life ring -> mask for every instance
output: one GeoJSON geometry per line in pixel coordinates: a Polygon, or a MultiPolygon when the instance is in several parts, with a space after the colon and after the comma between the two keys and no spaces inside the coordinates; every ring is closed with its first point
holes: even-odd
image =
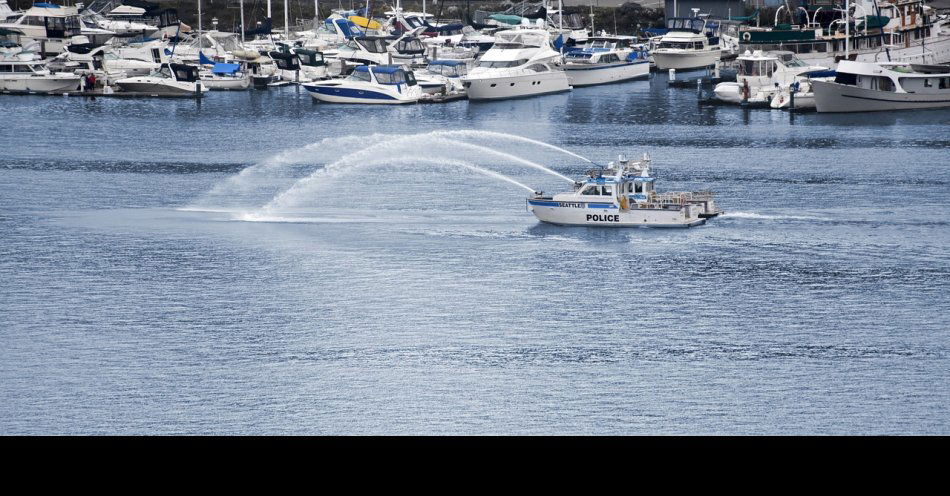
{"type": "Polygon", "coordinates": [[[742,38],[745,41],[750,41],[751,39],[751,33],[747,31],[743,33],[742,38]]]}

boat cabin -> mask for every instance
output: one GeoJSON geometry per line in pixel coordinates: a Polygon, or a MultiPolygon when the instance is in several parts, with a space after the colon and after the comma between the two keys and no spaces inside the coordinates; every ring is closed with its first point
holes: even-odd
{"type": "Polygon", "coordinates": [[[411,71],[406,71],[402,66],[392,65],[379,65],[375,66],[357,66],[347,79],[353,81],[362,81],[385,85],[402,85],[413,86],[417,84],[414,76],[411,71]]]}
{"type": "Polygon", "coordinates": [[[465,62],[461,60],[431,60],[427,67],[427,71],[433,74],[451,78],[459,78],[467,74],[467,66],[465,62]]]}
{"type": "Polygon", "coordinates": [[[929,94],[945,94],[950,95],[950,65],[944,66],[933,66],[893,62],[889,63],[867,63],[847,61],[842,61],[837,68],[835,82],[840,84],[852,86],[863,89],[887,92],[929,94]]]}
{"type": "Polygon", "coordinates": [[[387,53],[387,41],[386,37],[368,36],[361,36],[350,39],[346,44],[347,47],[357,51],[364,51],[372,53],[381,54],[387,53]]]}
{"type": "Polygon", "coordinates": [[[43,62],[39,61],[6,61],[0,60],[0,76],[14,74],[24,75],[37,74],[44,74],[48,72],[43,62]]]}
{"type": "Polygon", "coordinates": [[[297,55],[299,61],[302,66],[317,67],[325,66],[326,64],[323,53],[318,51],[307,49],[295,49],[294,51],[297,55]]]}
{"type": "Polygon", "coordinates": [[[406,55],[421,55],[425,53],[425,47],[420,39],[415,37],[404,36],[396,39],[392,46],[399,54],[406,55]]]}
{"type": "Polygon", "coordinates": [[[191,82],[195,82],[199,80],[199,71],[198,67],[184,64],[171,63],[169,64],[163,64],[159,70],[159,74],[163,77],[169,78],[178,81],[191,82]]]}

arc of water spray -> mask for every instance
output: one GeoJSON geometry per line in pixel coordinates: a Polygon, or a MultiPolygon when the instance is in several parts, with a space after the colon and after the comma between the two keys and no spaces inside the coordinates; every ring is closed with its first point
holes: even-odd
{"type": "Polygon", "coordinates": [[[598,165],[591,160],[583,156],[566,149],[541,141],[517,135],[507,134],[492,131],[476,130],[452,130],[450,131],[437,131],[434,133],[450,136],[462,136],[483,137],[490,136],[495,138],[504,139],[512,141],[519,141],[536,145],[569,155],[595,165],[598,165]]]}
{"type": "MultiPolygon", "coordinates": [[[[302,190],[318,178],[347,166],[354,167],[363,162],[371,161],[376,152],[375,148],[385,145],[390,147],[411,141],[419,135],[407,136],[400,140],[382,142],[352,153],[348,154],[318,170],[305,178],[299,180],[292,186],[275,197],[261,208],[267,210],[280,205],[285,199],[302,190]]],[[[442,138],[443,142],[452,146],[466,148],[480,153],[493,155],[549,173],[569,182],[573,182],[573,180],[542,165],[504,152],[500,152],[489,148],[446,138],[442,138]]],[[[421,157],[412,157],[413,161],[423,161],[421,157]]]]}
{"type": "MultiPolygon", "coordinates": [[[[464,161],[451,159],[421,158],[414,160],[414,164],[428,164],[445,167],[455,167],[467,169],[482,175],[506,182],[519,187],[530,192],[534,192],[534,189],[510,177],[492,170],[480,167],[464,161]]],[[[240,217],[246,219],[256,217],[263,213],[272,213],[274,208],[278,206],[280,198],[276,198],[259,209],[257,213],[243,212],[240,217]]],[[[352,170],[373,166],[388,162],[392,159],[386,158],[362,161],[352,165],[352,170]]]]}

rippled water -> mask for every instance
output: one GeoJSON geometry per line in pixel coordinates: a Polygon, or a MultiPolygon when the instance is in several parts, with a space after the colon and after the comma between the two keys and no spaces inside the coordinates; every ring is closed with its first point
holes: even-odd
{"type": "Polygon", "coordinates": [[[668,89],[663,77],[526,100],[384,108],[318,105],[293,87],[267,92],[213,93],[202,101],[0,96],[4,125],[0,178],[0,433],[948,433],[950,258],[950,111],[833,116],[698,105],[697,90],[668,89]],[[531,187],[555,193],[569,184],[528,164],[540,164],[574,178],[591,164],[548,147],[506,138],[504,133],[544,141],[603,163],[619,154],[651,154],[660,189],[714,189],[728,215],[689,230],[566,228],[539,224],[524,208],[525,189],[473,169],[488,169],[531,187]]]}

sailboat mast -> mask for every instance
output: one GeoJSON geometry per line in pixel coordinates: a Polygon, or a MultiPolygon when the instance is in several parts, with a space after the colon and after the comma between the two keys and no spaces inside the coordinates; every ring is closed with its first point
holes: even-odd
{"type": "Polygon", "coordinates": [[[242,45],[245,41],[245,24],[243,4],[243,0],[240,0],[240,19],[241,33],[241,37],[242,45]]]}

